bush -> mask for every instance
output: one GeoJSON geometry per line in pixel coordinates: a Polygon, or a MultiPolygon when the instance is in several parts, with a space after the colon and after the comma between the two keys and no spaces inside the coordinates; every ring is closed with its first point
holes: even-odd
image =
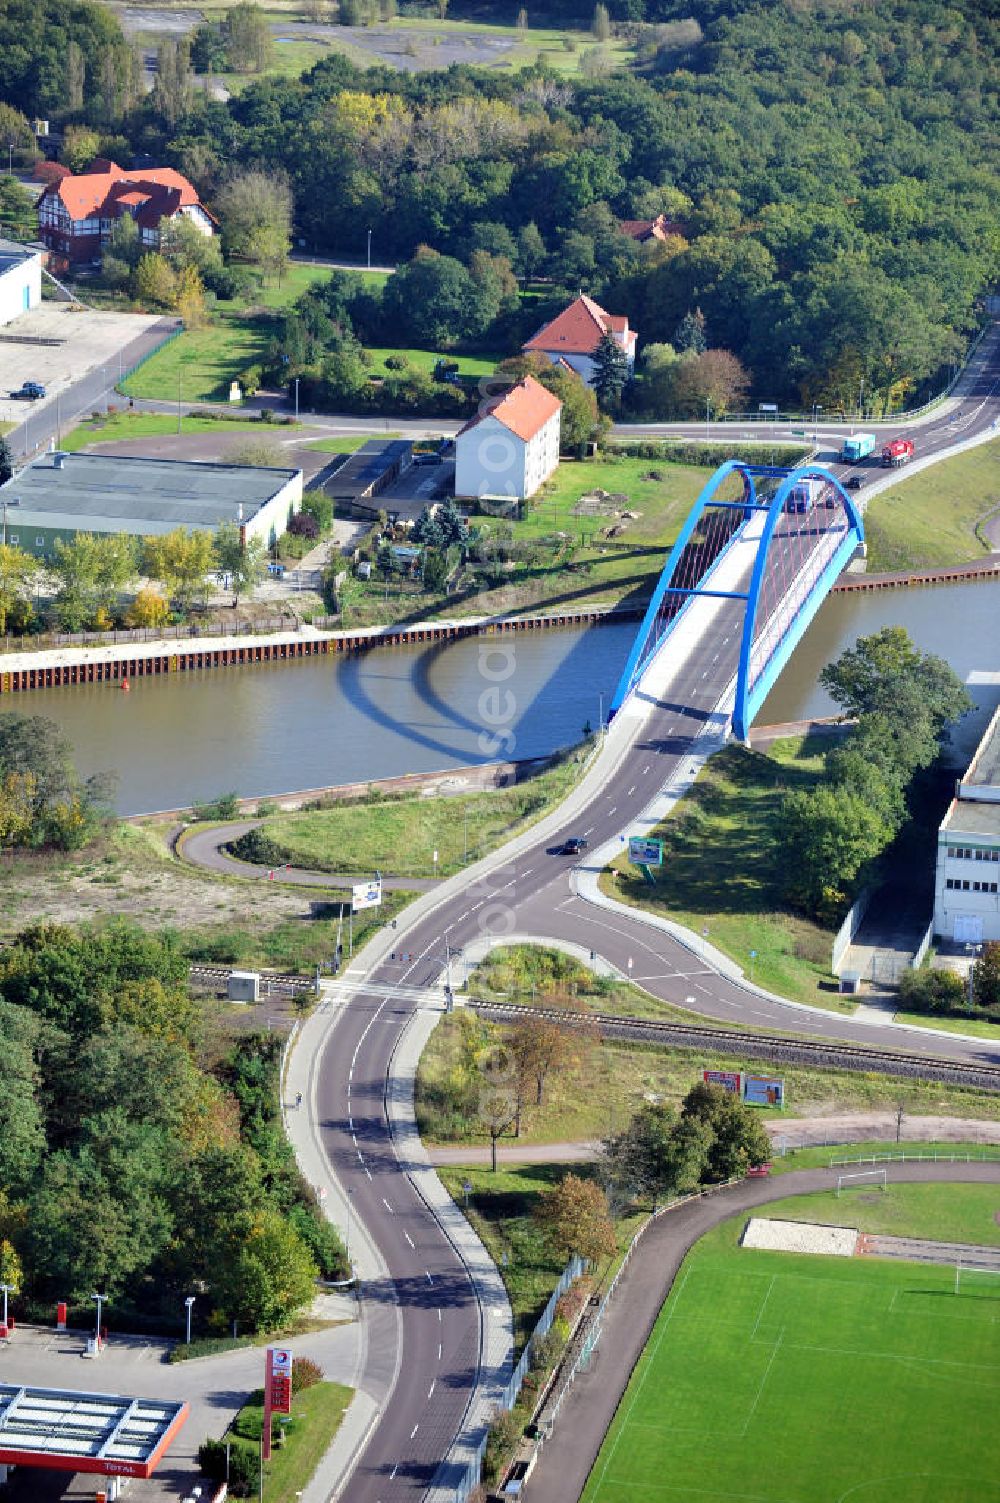
{"type": "Polygon", "coordinates": [[[289,534],[308,539],[318,538],[320,529],[316,518],[307,511],[303,510],[294,515],[289,522],[287,530],[289,534]]]}
{"type": "Polygon", "coordinates": [[[234,792],[229,792],[203,804],[197,804],[192,807],[191,816],[193,820],[201,822],[223,822],[237,818],[240,812],[238,795],[234,792]]]}
{"type": "Polygon", "coordinates": [[[315,521],[320,532],[325,532],[332,526],[333,518],[333,503],[330,497],[321,491],[306,491],[302,501],[302,513],[311,516],[315,521]]]}
{"type": "MultiPolygon", "coordinates": [[[[236,1497],[252,1497],[258,1494],[260,1482],[260,1465],[258,1453],[249,1446],[230,1441],[228,1461],[229,1483],[229,1495],[236,1497]]],[[[199,1447],[197,1457],[199,1466],[203,1474],[211,1481],[221,1483],[227,1479],[227,1442],[209,1439],[199,1447]]]]}
{"type": "Polygon", "coordinates": [[[287,857],[285,852],[259,827],[255,827],[227,846],[228,853],[240,860],[250,864],[274,867],[285,864],[287,857]]]}
{"type": "Polygon", "coordinates": [[[312,1387],[324,1379],[324,1373],[321,1367],[311,1359],[306,1357],[293,1358],[292,1375],[292,1391],[293,1395],[312,1387]]]}
{"type": "Polygon", "coordinates": [[[522,1433],[523,1427],[521,1421],[514,1411],[498,1410],[489,1427],[483,1461],[483,1479],[489,1486],[499,1481],[503,1470],[509,1459],[522,1433]]]}
{"type": "Polygon", "coordinates": [[[960,977],[952,971],[926,968],[904,972],[899,982],[899,996],[902,1009],[941,1015],[965,1010],[966,998],[966,989],[960,977]]]}

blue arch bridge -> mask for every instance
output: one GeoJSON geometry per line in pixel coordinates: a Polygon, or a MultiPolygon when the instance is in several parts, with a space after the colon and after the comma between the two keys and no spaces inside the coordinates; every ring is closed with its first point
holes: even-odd
{"type": "Polygon", "coordinates": [[[792,469],[727,461],[715,473],[700,494],[667,559],[612,700],[612,716],[638,688],[646,672],[663,654],[690,650],[691,632],[703,636],[712,630],[711,601],[741,603],[740,646],[735,676],[732,723],[733,735],[745,741],[753,719],[831,587],[864,540],[863,523],[856,505],[837,478],[822,466],[808,464],[792,469]]]}

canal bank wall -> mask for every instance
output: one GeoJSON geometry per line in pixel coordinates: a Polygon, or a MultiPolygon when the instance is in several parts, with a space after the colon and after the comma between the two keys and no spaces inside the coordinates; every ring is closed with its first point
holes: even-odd
{"type": "Polygon", "coordinates": [[[412,646],[460,639],[640,620],[645,606],[588,609],[517,617],[477,617],[328,633],[304,624],[295,629],[261,636],[217,637],[50,649],[34,653],[13,653],[0,658],[0,696],[35,689],[108,682],[124,687],[134,679],[157,675],[294,660],[332,654],[352,654],[384,647],[412,646]]]}

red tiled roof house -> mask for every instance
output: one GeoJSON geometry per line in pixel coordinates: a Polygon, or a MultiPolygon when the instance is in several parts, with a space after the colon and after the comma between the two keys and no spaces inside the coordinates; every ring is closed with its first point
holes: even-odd
{"type": "Polygon", "coordinates": [[[196,190],[186,178],[171,168],[137,169],[128,173],[112,161],[99,159],[86,174],[68,175],[49,185],[40,197],[38,206],[40,234],[47,247],[73,264],[98,262],[115,223],[123,214],[130,213],[137,223],[142,250],[159,250],[161,221],[186,216],[206,237],[215,233],[215,221],[200,203],[196,190]]]}
{"type": "Polygon", "coordinates": [[[679,222],[668,220],[662,212],[653,219],[619,221],[619,230],[641,245],[652,240],[664,241],[673,236],[683,236],[684,228],[679,222]]]}
{"type": "Polygon", "coordinates": [[[609,332],[624,351],[631,371],[634,366],[637,332],[629,327],[627,316],[609,314],[587,295],[581,295],[554,319],[544,326],[521,347],[524,353],[541,352],[554,364],[561,360],[570,366],[588,383],[592,381],[595,369],[593,356],[602,337],[609,332]]]}
{"type": "Polygon", "coordinates": [[[523,500],[533,495],[558,466],[562,402],[529,374],[514,386],[488,400],[456,436],[456,496],[462,498],[523,500]]]}

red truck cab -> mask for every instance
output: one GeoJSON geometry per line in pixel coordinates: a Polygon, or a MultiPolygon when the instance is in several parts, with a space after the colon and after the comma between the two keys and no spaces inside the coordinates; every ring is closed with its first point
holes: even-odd
{"type": "Polygon", "coordinates": [[[884,446],[881,452],[882,462],[885,467],[898,467],[904,464],[912,458],[914,453],[914,444],[912,440],[906,439],[895,439],[884,446]]]}

